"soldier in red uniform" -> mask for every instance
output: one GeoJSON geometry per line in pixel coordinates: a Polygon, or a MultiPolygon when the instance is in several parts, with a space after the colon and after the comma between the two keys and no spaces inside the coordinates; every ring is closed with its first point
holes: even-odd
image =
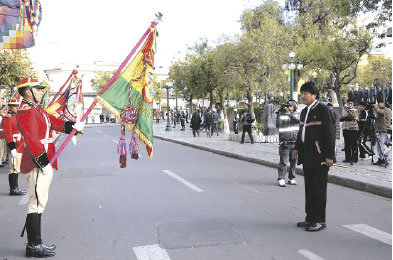
{"type": "Polygon", "coordinates": [[[2,121],[3,129],[4,134],[6,143],[9,151],[8,155],[9,157],[9,177],[10,195],[18,196],[19,195],[24,195],[28,192],[24,190],[19,190],[18,185],[18,175],[20,171],[20,164],[24,147],[24,142],[19,131],[17,127],[16,114],[18,110],[19,106],[19,102],[17,98],[11,98],[8,103],[9,109],[8,114],[6,114],[2,121]]]}
{"type": "Polygon", "coordinates": [[[56,246],[43,243],[41,237],[41,216],[45,209],[48,199],[48,194],[53,175],[53,168],[57,169],[57,162],[50,164],[51,159],[55,153],[55,146],[52,136],[52,130],[68,133],[70,133],[74,127],[78,132],[82,130],[84,126],[84,122],[66,122],[47,113],[39,104],[43,96],[43,90],[46,86],[41,86],[36,79],[28,78],[24,78],[18,85],[18,91],[22,95],[23,99],[17,115],[17,124],[20,131],[25,142],[25,148],[22,156],[21,167],[21,172],[25,174],[29,185],[29,201],[25,226],[27,233],[28,242],[26,246],[26,257],[47,257],[54,256],[56,246]]]}
{"type": "Polygon", "coordinates": [[[2,106],[0,113],[0,167],[4,167],[3,162],[5,161],[6,157],[6,149],[5,138],[2,123],[3,118],[5,115],[5,113],[2,113],[2,110],[5,108],[3,107],[2,106]]]}

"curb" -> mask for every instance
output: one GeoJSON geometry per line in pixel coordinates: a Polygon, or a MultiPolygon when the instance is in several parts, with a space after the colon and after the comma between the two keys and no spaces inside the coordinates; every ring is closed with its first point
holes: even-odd
{"type": "MultiPolygon", "coordinates": [[[[383,197],[392,198],[392,190],[386,187],[378,185],[362,182],[355,180],[328,174],[328,182],[331,183],[361,191],[366,192],[383,197]]],[[[252,158],[245,156],[224,151],[214,149],[177,140],[165,137],[154,135],[154,137],[161,140],[179,144],[181,145],[188,146],[193,148],[210,152],[224,156],[257,164],[273,168],[277,168],[279,164],[273,162],[255,158],[252,158]]],[[[304,176],[303,169],[297,167],[296,172],[298,174],[304,176]]]]}

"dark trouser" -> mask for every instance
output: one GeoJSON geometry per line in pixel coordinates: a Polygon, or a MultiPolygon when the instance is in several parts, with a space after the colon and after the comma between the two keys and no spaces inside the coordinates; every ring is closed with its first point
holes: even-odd
{"type": "Polygon", "coordinates": [[[212,126],[211,130],[211,134],[213,134],[215,131],[217,134],[218,137],[218,123],[213,123],[212,126]]]}
{"type": "Polygon", "coordinates": [[[233,121],[233,126],[235,135],[236,134],[238,134],[238,122],[237,121],[233,121]]]}
{"type": "Polygon", "coordinates": [[[297,159],[292,159],[291,156],[292,151],[295,147],[295,143],[291,143],[285,144],[286,143],[281,143],[279,147],[280,160],[278,170],[278,179],[285,179],[287,171],[288,173],[288,178],[291,179],[295,179],[295,175],[297,162],[297,159]],[[288,162],[289,164],[289,169],[288,166],[288,162]]]}
{"type": "Polygon", "coordinates": [[[316,168],[303,168],[304,172],[305,192],[305,201],[306,221],[311,222],[321,222],[326,223],[326,210],[327,188],[327,182],[329,167],[325,166],[321,166],[316,168]]]}
{"type": "Polygon", "coordinates": [[[373,153],[372,149],[366,144],[367,140],[367,134],[363,134],[359,137],[358,142],[360,158],[365,158],[366,153],[367,154],[371,156],[373,153]]]}
{"type": "Polygon", "coordinates": [[[196,133],[199,137],[199,128],[192,128],[194,138],[195,136],[196,138],[196,133]]]}
{"type": "Polygon", "coordinates": [[[254,140],[252,136],[252,126],[250,125],[244,125],[243,128],[242,138],[241,142],[244,143],[245,133],[246,132],[248,132],[249,138],[250,136],[251,143],[254,143],[254,140]]]}
{"type": "Polygon", "coordinates": [[[211,125],[210,124],[206,124],[206,128],[207,136],[210,137],[211,135],[211,125]]]}
{"type": "Polygon", "coordinates": [[[343,134],[345,146],[345,159],[346,161],[357,162],[358,160],[358,142],[357,144],[358,138],[358,131],[356,130],[343,130],[343,134]]]}

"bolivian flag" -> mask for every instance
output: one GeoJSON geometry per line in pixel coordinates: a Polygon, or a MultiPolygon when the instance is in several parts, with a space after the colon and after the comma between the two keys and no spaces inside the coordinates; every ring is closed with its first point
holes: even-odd
{"type": "Polygon", "coordinates": [[[118,77],[105,92],[100,94],[96,97],[102,106],[106,109],[115,117],[125,125],[130,131],[134,131],[138,137],[145,145],[149,158],[152,158],[153,154],[153,85],[154,52],[153,47],[155,43],[157,32],[155,25],[151,25],[150,31],[138,53],[134,57],[132,61],[128,64],[118,77]],[[135,124],[129,123],[122,121],[121,116],[122,109],[130,105],[137,109],[138,117],[135,124]]]}

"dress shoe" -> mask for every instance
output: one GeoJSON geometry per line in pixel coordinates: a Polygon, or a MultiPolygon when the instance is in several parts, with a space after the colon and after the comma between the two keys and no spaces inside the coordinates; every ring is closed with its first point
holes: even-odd
{"type": "Polygon", "coordinates": [[[35,257],[39,258],[50,257],[55,256],[55,252],[43,246],[43,244],[39,244],[35,246],[34,246],[27,244],[26,247],[26,257],[35,257]]]}
{"type": "Polygon", "coordinates": [[[311,224],[306,227],[306,231],[314,232],[319,231],[320,231],[326,228],[326,224],[321,222],[316,222],[311,224]]]}
{"type": "Polygon", "coordinates": [[[302,221],[304,222],[299,222],[297,223],[297,227],[307,227],[312,223],[308,221],[302,221]]]}
{"type": "Polygon", "coordinates": [[[47,244],[41,243],[43,244],[41,245],[47,249],[52,250],[52,251],[56,249],[56,245],[54,244],[47,244]]]}

